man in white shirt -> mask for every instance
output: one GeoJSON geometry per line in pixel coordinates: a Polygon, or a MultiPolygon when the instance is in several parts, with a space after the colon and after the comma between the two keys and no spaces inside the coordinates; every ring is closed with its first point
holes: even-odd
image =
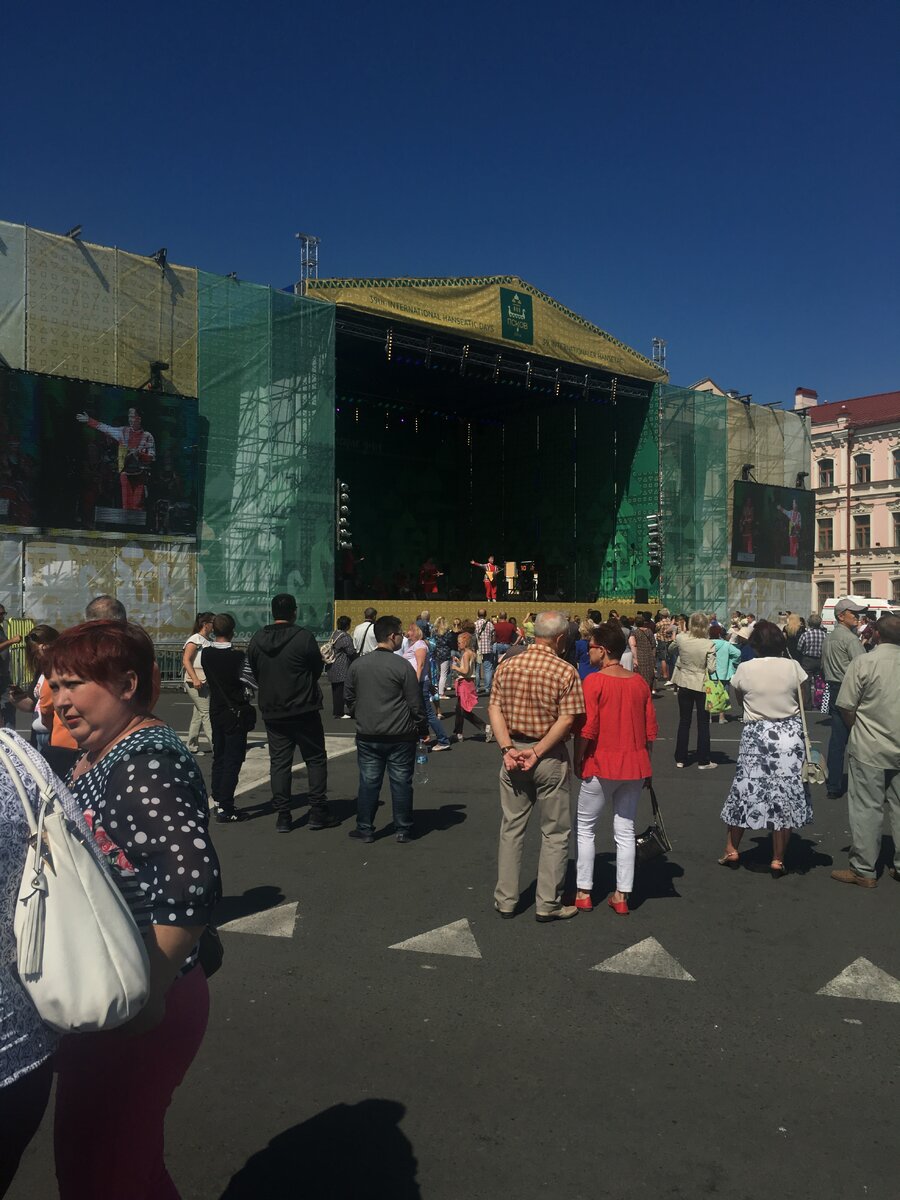
{"type": "Polygon", "coordinates": [[[377,644],[374,631],[374,624],[377,617],[377,611],[373,608],[366,608],[364,612],[364,620],[354,630],[352,637],[355,649],[358,655],[362,656],[374,650],[377,644]]]}

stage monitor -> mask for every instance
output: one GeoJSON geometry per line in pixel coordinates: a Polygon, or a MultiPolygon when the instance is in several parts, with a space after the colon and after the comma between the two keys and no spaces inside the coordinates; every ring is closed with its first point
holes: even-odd
{"type": "Polygon", "coordinates": [[[198,400],[154,391],[125,388],[21,372],[1,372],[0,377],[0,431],[6,434],[0,454],[0,528],[39,528],[56,533],[87,531],[102,533],[196,538],[198,493],[198,400]]]}
{"type": "Polygon", "coordinates": [[[806,490],[737,480],[734,484],[731,563],[735,567],[770,569],[780,571],[811,571],[814,563],[814,522],[815,494],[806,490]]]}

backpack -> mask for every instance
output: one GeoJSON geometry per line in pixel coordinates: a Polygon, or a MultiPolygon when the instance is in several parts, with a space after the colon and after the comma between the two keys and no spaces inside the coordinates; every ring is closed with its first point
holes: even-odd
{"type": "Polygon", "coordinates": [[[327,667],[334,664],[336,657],[334,647],[334,641],[337,631],[335,631],[327,642],[323,643],[319,648],[323,661],[327,667]]]}
{"type": "Polygon", "coordinates": [[[0,764],[5,767],[20,798],[34,845],[28,849],[15,911],[14,928],[17,945],[17,968],[21,983],[45,1023],[60,1032],[89,1031],[114,1028],[132,1019],[141,1010],[149,994],[149,963],[143,938],[110,871],[97,859],[67,816],[55,791],[56,777],[45,778],[16,738],[7,731],[0,731],[0,764]],[[40,800],[37,817],[13,759],[30,775],[39,790],[40,800]]]}

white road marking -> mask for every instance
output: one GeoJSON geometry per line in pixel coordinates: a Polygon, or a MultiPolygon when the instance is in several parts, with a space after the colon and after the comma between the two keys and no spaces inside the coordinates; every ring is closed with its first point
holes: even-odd
{"type": "Polygon", "coordinates": [[[482,956],[473,935],[467,918],[432,930],[388,947],[391,949],[480,959],[482,956]]]}
{"type": "Polygon", "coordinates": [[[220,932],[251,934],[283,938],[289,938],[293,936],[297,915],[298,902],[290,902],[234,920],[218,927],[220,932]]]}
{"type": "MultiPolygon", "coordinates": [[[[245,760],[237,788],[235,790],[235,796],[241,795],[269,782],[269,772],[258,773],[259,764],[255,761],[249,764],[251,771],[247,771],[249,760],[245,760]]],[[[327,735],[325,739],[326,752],[329,760],[348,753],[355,750],[355,741],[349,742],[342,738],[334,738],[327,735]]],[[[299,762],[291,769],[294,774],[305,769],[306,763],[299,762]]]]}
{"type": "Polygon", "coordinates": [[[665,950],[655,938],[648,937],[635,945],[594,966],[592,970],[605,972],[693,982],[694,979],[680,964],[676,959],[665,950]]]}
{"type": "Polygon", "coordinates": [[[820,989],[816,994],[842,998],[851,998],[896,1003],[900,1003],[900,981],[874,965],[871,961],[860,956],[843,971],[820,989]]]}

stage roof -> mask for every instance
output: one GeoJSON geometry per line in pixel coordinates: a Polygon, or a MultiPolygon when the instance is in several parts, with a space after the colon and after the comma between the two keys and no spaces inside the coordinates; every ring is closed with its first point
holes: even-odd
{"type": "Polygon", "coordinates": [[[333,279],[308,280],[306,295],[360,311],[413,323],[438,327],[481,341],[486,341],[526,351],[531,348],[535,354],[654,382],[666,382],[668,374],[656,364],[515,275],[486,277],[333,279]]]}

